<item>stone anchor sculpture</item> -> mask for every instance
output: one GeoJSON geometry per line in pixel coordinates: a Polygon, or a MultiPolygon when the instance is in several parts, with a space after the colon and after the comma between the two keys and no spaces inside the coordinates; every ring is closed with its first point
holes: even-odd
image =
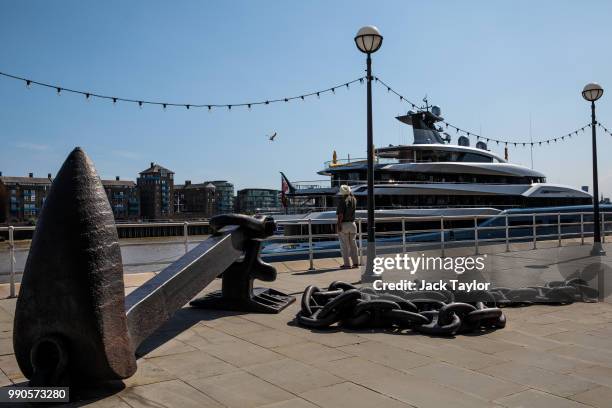
{"type": "Polygon", "coordinates": [[[224,277],[222,294],[211,295],[216,300],[209,305],[203,300],[199,306],[224,307],[247,311],[277,313],[296,299],[273,290],[253,292],[252,279],[274,280],[277,274],[273,267],[262,262],[259,256],[260,239],[270,236],[274,229],[274,221],[269,218],[260,219],[237,215],[225,215],[211,220],[213,235],[126,297],[124,291],[122,259],[113,214],[104,190],[92,162],[82,149],[76,148],[69,155],[54,181],[38,221],[24,273],[15,312],[13,344],[19,367],[32,385],[74,385],[128,378],[137,370],[135,351],[142,342],[206,286],[222,273],[224,277]]]}

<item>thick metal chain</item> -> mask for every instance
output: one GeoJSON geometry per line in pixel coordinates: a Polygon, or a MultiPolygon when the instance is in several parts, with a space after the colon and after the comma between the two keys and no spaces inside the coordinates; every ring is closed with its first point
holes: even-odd
{"type": "Polygon", "coordinates": [[[578,301],[591,302],[597,299],[598,291],[589,287],[586,281],[579,279],[549,282],[544,286],[536,286],[516,289],[504,288],[494,288],[488,291],[395,291],[391,293],[382,293],[369,288],[359,288],[347,283],[338,281],[332,282],[325,291],[311,285],[306,288],[302,296],[301,309],[295,318],[299,325],[311,328],[326,328],[336,324],[340,326],[354,329],[365,328],[385,328],[408,329],[428,335],[443,336],[452,336],[458,333],[463,333],[499,329],[506,326],[506,316],[500,307],[523,306],[537,303],[544,304],[568,304],[578,301]]]}

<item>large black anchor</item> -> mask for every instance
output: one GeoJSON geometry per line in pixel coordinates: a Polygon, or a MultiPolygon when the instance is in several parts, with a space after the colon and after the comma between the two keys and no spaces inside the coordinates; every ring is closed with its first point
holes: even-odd
{"type": "Polygon", "coordinates": [[[90,159],[80,148],[75,148],[67,158],[54,181],[38,221],[24,273],[15,313],[13,342],[16,358],[20,368],[33,386],[74,385],[129,378],[137,369],[135,352],[142,342],[219,275],[223,274],[223,291],[209,300],[195,302],[200,306],[259,312],[277,313],[296,299],[276,291],[259,289],[253,292],[253,279],[272,281],[276,276],[275,268],[262,262],[259,256],[261,241],[275,230],[274,221],[268,217],[260,219],[238,215],[224,215],[211,220],[213,235],[125,297],[121,253],[112,211],[101,182],[90,159]]]}

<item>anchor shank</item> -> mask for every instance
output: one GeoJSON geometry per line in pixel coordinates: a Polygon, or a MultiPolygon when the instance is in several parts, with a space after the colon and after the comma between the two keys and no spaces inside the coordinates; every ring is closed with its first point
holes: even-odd
{"type": "Polygon", "coordinates": [[[212,236],[167,267],[154,277],[128,295],[125,300],[125,307],[132,346],[135,352],[145,339],[166,322],[175,312],[181,308],[232,264],[242,256],[242,248],[247,238],[242,230],[235,226],[229,226],[222,229],[219,235],[212,236]]]}

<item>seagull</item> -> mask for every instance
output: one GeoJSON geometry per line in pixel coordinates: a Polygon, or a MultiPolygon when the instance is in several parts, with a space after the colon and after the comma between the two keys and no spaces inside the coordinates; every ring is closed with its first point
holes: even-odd
{"type": "Polygon", "coordinates": [[[273,142],[274,141],[276,136],[277,136],[277,132],[274,132],[272,135],[268,136],[269,140],[269,141],[273,142]]]}

